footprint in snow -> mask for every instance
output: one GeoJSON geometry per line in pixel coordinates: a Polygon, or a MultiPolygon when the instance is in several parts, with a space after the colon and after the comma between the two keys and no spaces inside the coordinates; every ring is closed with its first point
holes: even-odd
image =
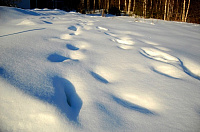
{"type": "Polygon", "coordinates": [[[166,53],[159,50],[153,48],[143,47],[142,49],[141,47],[140,53],[144,56],[151,59],[159,61],[166,63],[179,63],[179,59],[177,59],[177,58],[166,53]]]}
{"type": "MultiPolygon", "coordinates": [[[[144,57],[154,60],[159,61],[164,63],[169,64],[179,69],[180,69],[188,75],[198,80],[200,80],[200,76],[192,72],[191,71],[190,69],[185,66],[182,60],[178,58],[161,51],[153,48],[142,47],[144,48],[141,48],[140,52],[144,57]]],[[[173,78],[177,78],[170,75],[165,73],[165,70],[160,71],[159,69],[159,71],[153,68],[152,70],[155,72],[160,74],[163,75],[173,78]]]]}
{"type": "Polygon", "coordinates": [[[74,85],[68,80],[57,76],[56,75],[53,79],[53,86],[55,89],[55,95],[53,99],[58,108],[60,108],[61,109],[63,113],[65,113],[70,120],[77,122],[79,113],[82,106],[82,101],[81,99],[76,92],[74,85]]]}
{"type": "Polygon", "coordinates": [[[63,62],[69,59],[71,59],[60,55],[56,53],[53,54],[49,55],[47,59],[52,62],[63,62]]]}
{"type": "Polygon", "coordinates": [[[80,49],[70,44],[67,44],[66,47],[70,50],[75,50],[75,51],[80,49]]]}
{"type": "Polygon", "coordinates": [[[68,35],[75,35],[75,33],[71,33],[68,35]]]}
{"type": "Polygon", "coordinates": [[[73,31],[77,31],[77,28],[75,26],[71,26],[69,27],[68,28],[68,29],[73,31]]]}

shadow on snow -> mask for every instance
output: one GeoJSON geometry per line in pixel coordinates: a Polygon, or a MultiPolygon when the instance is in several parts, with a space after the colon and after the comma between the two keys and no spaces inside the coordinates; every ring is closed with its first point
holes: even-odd
{"type": "Polygon", "coordinates": [[[119,98],[114,96],[112,98],[119,104],[126,108],[139,112],[143,114],[150,115],[155,115],[155,113],[146,108],[143,107],[130,102],[119,98]]]}

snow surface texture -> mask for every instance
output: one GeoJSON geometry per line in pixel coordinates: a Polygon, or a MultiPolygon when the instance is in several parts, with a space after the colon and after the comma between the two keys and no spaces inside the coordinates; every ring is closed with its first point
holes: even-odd
{"type": "Polygon", "coordinates": [[[78,13],[72,12],[67,13],[59,10],[26,10],[4,7],[0,7],[0,131],[30,132],[41,131],[51,132],[82,131],[119,131],[152,132],[160,131],[165,132],[198,132],[200,128],[200,34],[200,27],[196,24],[180,23],[149,19],[141,19],[129,17],[113,17],[115,16],[102,17],[99,15],[83,15],[78,13]]]}

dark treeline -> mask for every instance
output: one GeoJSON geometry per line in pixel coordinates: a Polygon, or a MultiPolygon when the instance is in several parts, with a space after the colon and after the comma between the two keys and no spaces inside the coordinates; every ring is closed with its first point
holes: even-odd
{"type": "MultiPolygon", "coordinates": [[[[68,11],[73,10],[75,10],[82,13],[94,13],[98,10],[102,11],[102,16],[104,13],[108,13],[116,15],[128,15],[133,16],[131,15],[141,16],[145,18],[153,18],[166,20],[173,21],[180,21],[185,22],[200,23],[200,0],[31,0],[31,8],[49,8],[51,9],[56,8],[68,11]]],[[[0,0],[0,4],[7,5],[11,5],[17,2],[13,2],[15,1],[21,1],[19,0],[0,0]]]]}
{"type": "Polygon", "coordinates": [[[191,22],[196,23],[200,23],[200,8],[199,10],[200,4],[200,0],[81,0],[80,2],[82,6],[79,11],[83,11],[84,13],[84,10],[91,13],[91,12],[95,12],[95,9],[104,9],[106,12],[117,15],[128,15],[132,16],[133,15],[142,16],[145,18],[153,18],[167,20],[174,21],[191,22]]]}

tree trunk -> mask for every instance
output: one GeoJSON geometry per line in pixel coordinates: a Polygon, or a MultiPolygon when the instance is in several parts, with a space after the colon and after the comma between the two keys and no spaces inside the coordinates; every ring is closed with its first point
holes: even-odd
{"type": "Polygon", "coordinates": [[[164,20],[166,20],[167,12],[167,0],[165,0],[165,5],[164,16],[164,20]]]}
{"type": "Polygon", "coordinates": [[[157,0],[156,5],[155,9],[156,8],[155,10],[157,19],[158,19],[159,14],[158,11],[159,7],[160,9],[159,5],[158,0],[157,0]]]}
{"type": "Polygon", "coordinates": [[[129,0],[128,11],[129,16],[130,14],[131,4],[131,0],[129,0]]]}
{"type": "Polygon", "coordinates": [[[101,0],[99,0],[99,12],[101,8],[101,0]]]}
{"type": "Polygon", "coordinates": [[[190,0],[188,2],[187,13],[186,11],[185,22],[186,22],[188,15],[190,4],[190,0]]]}
{"type": "Polygon", "coordinates": [[[125,0],[125,7],[124,10],[126,14],[127,11],[127,0],[125,0]]]}
{"type": "Polygon", "coordinates": [[[162,0],[160,0],[159,9],[160,12],[162,8],[162,0]]]}
{"type": "Polygon", "coordinates": [[[182,18],[182,22],[184,22],[185,18],[185,2],[187,1],[184,0],[183,5],[182,18]]]}
{"type": "MultiPolygon", "coordinates": [[[[173,0],[171,5],[171,9],[170,16],[172,19],[174,12],[173,14],[174,10],[174,0],[173,0]]],[[[173,20],[174,20],[174,19],[173,18],[173,20]]]]}
{"type": "Polygon", "coordinates": [[[120,4],[121,6],[120,0],[119,1],[119,11],[120,9],[120,4]]]}
{"type": "Polygon", "coordinates": [[[134,0],[133,5],[133,14],[135,10],[135,0],[134,0]]]}
{"type": "Polygon", "coordinates": [[[179,4],[178,0],[177,0],[177,4],[176,11],[176,16],[175,20],[178,20],[178,16],[179,12],[178,14],[179,10],[179,4]]]}
{"type": "Polygon", "coordinates": [[[109,0],[107,0],[107,10],[109,10],[109,4],[110,6],[109,0]]]}
{"type": "Polygon", "coordinates": [[[143,17],[146,18],[146,4],[147,6],[146,0],[144,0],[143,5],[143,17]]]}
{"type": "Polygon", "coordinates": [[[167,6],[167,19],[169,22],[170,18],[170,2],[172,1],[169,0],[167,6]]]}
{"type": "Polygon", "coordinates": [[[94,14],[95,12],[95,0],[94,1],[93,12],[94,14]]]}
{"type": "Polygon", "coordinates": [[[151,0],[150,3],[151,3],[150,6],[150,10],[152,13],[152,8],[153,0],[151,0]]]}
{"type": "Polygon", "coordinates": [[[87,11],[91,10],[90,9],[90,0],[87,0],[87,11]]]}
{"type": "Polygon", "coordinates": [[[153,18],[153,8],[154,10],[153,5],[153,0],[149,1],[151,2],[150,10],[151,14],[151,18],[153,18]]]}
{"type": "Polygon", "coordinates": [[[112,7],[116,6],[115,5],[114,0],[111,0],[110,5],[112,7]]]}

